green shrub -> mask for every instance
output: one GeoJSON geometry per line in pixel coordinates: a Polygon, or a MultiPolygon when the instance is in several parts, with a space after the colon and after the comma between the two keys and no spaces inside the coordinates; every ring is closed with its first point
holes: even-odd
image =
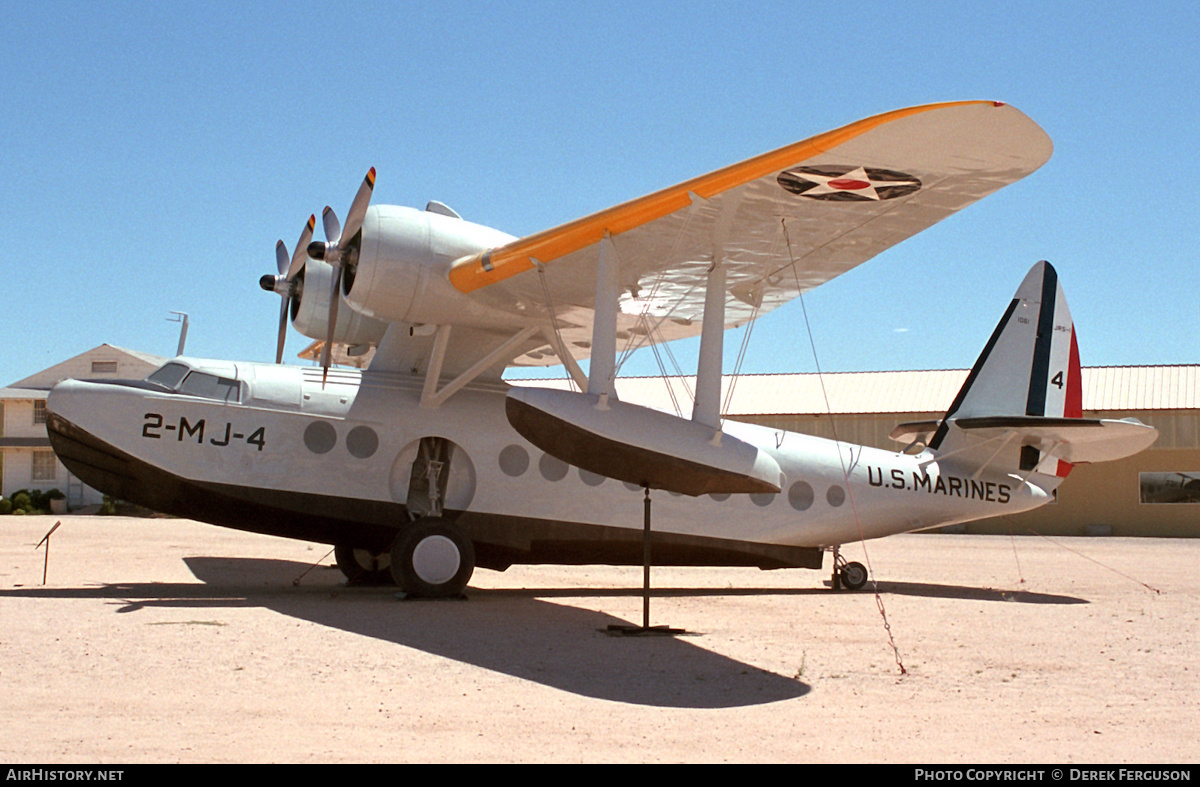
{"type": "Polygon", "coordinates": [[[27,490],[21,490],[14,494],[11,499],[12,504],[14,509],[20,510],[23,512],[31,507],[32,500],[27,490]]]}
{"type": "Polygon", "coordinates": [[[12,501],[7,498],[0,498],[0,515],[8,515],[12,513],[13,509],[12,501]]]}

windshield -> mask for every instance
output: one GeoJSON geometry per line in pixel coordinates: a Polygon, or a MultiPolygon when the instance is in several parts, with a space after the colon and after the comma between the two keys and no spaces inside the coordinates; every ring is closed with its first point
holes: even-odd
{"type": "Polygon", "coordinates": [[[177,362],[169,362],[148,376],[145,380],[177,393],[227,402],[240,402],[241,385],[238,380],[192,369],[185,364],[177,362]]]}
{"type": "Polygon", "coordinates": [[[186,365],[171,361],[149,375],[146,379],[151,382],[157,383],[173,390],[186,375],[191,370],[186,365]]]}
{"type": "Polygon", "coordinates": [[[229,402],[239,402],[240,383],[236,380],[224,378],[198,371],[191,371],[178,389],[178,393],[229,402]]]}

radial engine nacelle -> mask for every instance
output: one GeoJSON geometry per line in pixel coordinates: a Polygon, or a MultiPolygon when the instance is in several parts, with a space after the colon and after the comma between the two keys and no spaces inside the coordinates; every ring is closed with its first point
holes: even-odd
{"type": "Polygon", "coordinates": [[[514,236],[438,211],[383,205],[369,207],[363,222],[356,259],[343,275],[342,292],[353,310],[377,321],[440,325],[445,324],[495,326],[498,315],[479,299],[461,293],[448,282],[447,273],[454,260],[514,241],[514,236]]]}
{"type": "MultiPolygon", "coordinates": [[[[310,338],[323,340],[327,338],[330,309],[329,302],[334,271],[331,265],[308,257],[298,278],[295,296],[291,299],[290,318],[293,327],[300,333],[310,338]]],[[[335,342],[354,346],[377,345],[382,338],[388,323],[370,317],[351,308],[342,308],[337,311],[337,319],[333,336],[335,342]]]]}

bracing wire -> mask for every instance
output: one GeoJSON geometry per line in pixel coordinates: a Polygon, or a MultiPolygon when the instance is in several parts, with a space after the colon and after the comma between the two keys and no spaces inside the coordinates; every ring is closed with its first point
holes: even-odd
{"type": "Polygon", "coordinates": [[[803,289],[800,284],[797,266],[785,220],[780,219],[791,262],[790,266],[795,279],[799,299],[819,382],[826,408],[844,479],[848,497],[855,520],[874,593],[876,604],[881,616],[886,634],[901,675],[907,674],[889,622],[866,545],[866,540],[857,508],[849,473],[837,434],[836,423],[825,384],[803,295],[803,289]]]}
{"type": "MultiPolygon", "coordinates": [[[[1110,566],[1077,550],[1071,548],[1027,526],[1021,526],[1032,534],[1048,541],[1056,546],[1077,556],[1093,563],[1109,571],[1133,582],[1156,594],[1161,594],[1161,590],[1143,581],[1110,566]]],[[[1007,521],[1009,517],[1004,517],[1007,521]]]]}
{"type": "MultiPolygon", "coordinates": [[[[682,418],[683,414],[682,409],[670,381],[667,370],[660,354],[658,344],[650,341],[649,345],[659,368],[661,377],[667,390],[668,395],[671,400],[673,408],[678,416],[682,418]]],[[[645,324],[645,316],[643,312],[643,324],[645,324]]]]}
{"type": "Polygon", "coordinates": [[[721,407],[721,413],[729,412],[732,402],[734,391],[740,378],[740,372],[748,350],[751,335],[756,322],[761,301],[759,301],[753,308],[743,336],[728,389],[721,407]]]}
{"type": "MultiPolygon", "coordinates": [[[[555,345],[552,349],[558,354],[566,352],[558,320],[545,276],[545,266],[537,262],[537,268],[545,306],[550,313],[551,325],[555,335],[555,345]]],[[[574,391],[578,387],[567,366],[566,360],[560,355],[559,359],[562,363],[569,389],[574,391]]]]}

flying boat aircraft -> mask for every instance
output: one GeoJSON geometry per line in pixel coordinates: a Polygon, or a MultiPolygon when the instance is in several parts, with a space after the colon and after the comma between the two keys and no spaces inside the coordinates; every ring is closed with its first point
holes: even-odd
{"type": "Polygon", "coordinates": [[[418,209],[371,204],[376,173],[367,174],[342,224],[328,207],[322,216],[326,241],[312,241],[316,216],[309,218],[293,251],[277,244],[277,273],[260,284],[281,297],[276,364],[173,358],[142,381],[63,381],[48,395],[48,429],[53,447],[69,470],[97,490],[153,509],[224,526],[335,545],[338,564],[351,580],[393,581],[412,596],[459,596],[476,566],[499,570],[528,563],[639,565],[643,558],[643,511],[655,489],[654,564],[821,568],[832,550],[834,578],[855,589],[868,580],[862,565],[841,561],[835,549],[845,543],[1032,509],[1049,501],[1074,464],[1126,457],[1154,442],[1156,430],[1134,421],[1082,419],[1079,354],[1072,321],[1054,268],[1041,261],[1028,272],[944,418],[896,428],[901,450],[886,451],[724,420],[720,413],[723,335],[1041,167],[1053,150],[1047,135],[1021,112],[1002,103],[974,101],[920,106],[874,116],[522,239],[468,221],[439,201],[418,209]],[[620,401],[615,387],[618,349],[699,335],[700,345],[691,418],[620,401]],[[500,377],[507,367],[562,364],[579,390],[509,386],[500,377]],[[287,323],[324,345],[319,368],[281,365],[287,323]],[[335,345],[355,358],[374,351],[365,370],[333,366],[335,345]]]}

